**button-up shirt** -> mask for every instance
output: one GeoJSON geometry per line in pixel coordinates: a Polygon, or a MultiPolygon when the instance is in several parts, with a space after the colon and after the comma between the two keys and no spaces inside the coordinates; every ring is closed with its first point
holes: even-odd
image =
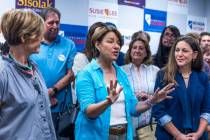
{"type": "Polygon", "coordinates": [[[34,64],[30,63],[33,68],[34,77],[27,72],[27,68],[20,64],[16,61],[10,58],[4,57],[0,62],[1,67],[0,72],[0,104],[1,102],[0,111],[0,139],[3,140],[38,140],[36,139],[43,140],[56,140],[56,137],[51,117],[50,106],[49,98],[47,93],[47,89],[43,79],[41,75],[34,64]]]}
{"type": "MultiPolygon", "coordinates": [[[[110,123],[111,107],[107,107],[107,109],[96,118],[94,119],[90,119],[86,114],[86,109],[87,109],[89,105],[93,104],[98,103],[105,100],[108,95],[107,88],[103,76],[103,71],[102,69],[95,59],[93,59],[90,64],[78,73],[76,79],[76,92],[80,105],[80,111],[76,120],[75,133],[76,140],[108,140],[110,123]]],[[[123,91],[125,98],[124,102],[125,104],[125,110],[118,110],[121,111],[125,111],[126,115],[126,119],[128,124],[127,133],[127,140],[131,140],[133,139],[132,128],[131,115],[139,115],[139,114],[136,110],[137,100],[133,92],[132,92],[130,84],[125,73],[120,67],[113,63],[114,66],[116,71],[117,76],[117,80],[122,87],[123,87],[123,91]]]]}
{"type": "MultiPolygon", "coordinates": [[[[76,50],[75,45],[73,41],[65,38],[58,35],[54,41],[50,44],[48,44],[44,42],[41,43],[40,50],[39,54],[35,54],[31,56],[31,59],[35,61],[37,63],[38,67],[42,74],[47,86],[47,88],[51,88],[61,79],[67,74],[67,70],[72,68],[73,62],[76,52],[76,50]]],[[[58,101],[58,105],[57,106],[53,106],[51,109],[52,112],[60,112],[61,108],[61,104],[64,100],[66,89],[67,88],[63,88],[56,93],[55,96],[58,101]]],[[[68,92],[66,100],[67,104],[71,104],[71,88],[72,87],[68,86],[68,92]]]]}

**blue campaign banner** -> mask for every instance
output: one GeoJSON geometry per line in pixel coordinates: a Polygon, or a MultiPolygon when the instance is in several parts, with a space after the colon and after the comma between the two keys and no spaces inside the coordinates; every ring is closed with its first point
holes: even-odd
{"type": "Polygon", "coordinates": [[[148,9],[144,9],[144,31],[158,32],[162,32],[162,30],[166,27],[167,17],[167,12],[163,11],[155,10],[148,9]]]}
{"type": "Polygon", "coordinates": [[[86,26],[73,25],[65,24],[61,24],[60,27],[60,33],[61,35],[66,37],[74,41],[74,42],[76,46],[76,48],[78,52],[82,52],[84,50],[86,38],[87,33],[88,29],[88,27],[86,26]]]}

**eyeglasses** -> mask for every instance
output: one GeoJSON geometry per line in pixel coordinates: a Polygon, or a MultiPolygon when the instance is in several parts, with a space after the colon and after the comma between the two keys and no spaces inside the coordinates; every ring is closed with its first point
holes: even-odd
{"type": "Polygon", "coordinates": [[[166,32],[163,34],[163,38],[164,37],[174,38],[175,40],[175,35],[172,33],[166,32]]]}

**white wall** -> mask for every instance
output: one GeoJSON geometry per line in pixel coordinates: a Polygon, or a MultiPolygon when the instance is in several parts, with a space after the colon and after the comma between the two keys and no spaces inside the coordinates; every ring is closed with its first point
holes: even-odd
{"type": "MultiPolygon", "coordinates": [[[[93,1],[91,0],[55,0],[55,7],[59,9],[60,10],[62,14],[61,23],[69,24],[82,25],[87,26],[88,24],[88,13],[89,1],[93,1]]],[[[118,28],[123,30],[127,30],[134,31],[143,30],[143,9],[141,9],[133,7],[121,5],[118,6],[119,13],[118,28]]],[[[189,0],[188,14],[191,15],[196,16],[207,17],[208,25],[208,31],[210,31],[210,0],[189,0]]],[[[168,12],[167,15],[167,25],[173,24],[179,28],[182,34],[186,34],[186,25],[187,15],[168,12]]],[[[158,10],[167,11],[167,8],[168,0],[146,0],[145,7],[149,9],[153,9],[158,10]]],[[[15,0],[0,0],[0,15],[1,15],[7,10],[15,7],[15,0]]],[[[158,44],[160,35],[160,33],[148,32],[151,36],[151,40],[150,44],[152,51],[152,53],[155,53],[157,49],[158,44]]],[[[100,1],[113,3],[117,3],[117,0],[94,0],[96,1],[100,1]]]]}
{"type": "Polygon", "coordinates": [[[210,31],[210,0],[205,0],[205,15],[207,18],[207,26],[208,24],[207,29],[209,33],[210,31]]]}
{"type": "Polygon", "coordinates": [[[82,25],[87,26],[88,22],[88,0],[55,0],[55,7],[60,10],[62,15],[61,19],[61,23],[65,24],[82,25]]]}

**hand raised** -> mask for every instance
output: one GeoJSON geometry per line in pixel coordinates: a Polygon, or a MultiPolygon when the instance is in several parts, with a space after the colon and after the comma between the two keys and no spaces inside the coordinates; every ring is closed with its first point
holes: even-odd
{"type": "Polygon", "coordinates": [[[118,99],[119,95],[123,88],[121,87],[117,89],[117,83],[116,79],[113,83],[113,80],[110,80],[110,85],[111,86],[107,87],[108,94],[107,98],[111,103],[112,104],[113,103],[118,99]]]}
{"type": "Polygon", "coordinates": [[[160,90],[159,88],[157,89],[156,90],[154,96],[151,98],[151,102],[155,104],[156,103],[158,103],[165,99],[170,99],[173,97],[167,95],[172,92],[175,88],[174,89],[174,84],[172,83],[170,83],[164,87],[160,90]]]}

